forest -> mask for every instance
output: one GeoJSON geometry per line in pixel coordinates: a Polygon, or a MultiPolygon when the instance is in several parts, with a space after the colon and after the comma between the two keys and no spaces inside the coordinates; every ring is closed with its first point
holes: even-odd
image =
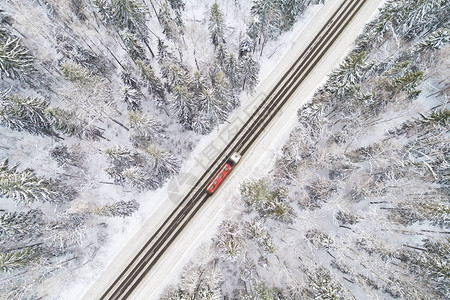
{"type": "Polygon", "coordinates": [[[114,239],[115,232],[125,230],[129,219],[139,217],[139,209],[157,201],[146,196],[152,191],[159,189],[182,168],[183,163],[200,140],[223,123],[245,97],[253,92],[259,81],[260,63],[268,60],[267,46],[284,32],[289,31],[307,7],[325,2],[321,0],[260,0],[230,3],[226,1],[142,0],[2,0],[0,4],[0,265],[0,299],[53,299],[56,288],[72,282],[74,272],[86,264],[95,264],[97,257],[102,255],[114,239]]]}
{"type": "Polygon", "coordinates": [[[311,101],[298,110],[298,123],[279,153],[268,176],[246,178],[235,195],[229,195],[234,210],[229,211],[213,239],[199,247],[175,284],[166,288],[162,300],[189,299],[435,299],[450,299],[449,254],[450,153],[449,142],[450,110],[448,106],[450,37],[449,24],[450,7],[447,1],[419,0],[388,0],[354,43],[354,48],[329,76],[325,84],[317,90],[311,101]]]}

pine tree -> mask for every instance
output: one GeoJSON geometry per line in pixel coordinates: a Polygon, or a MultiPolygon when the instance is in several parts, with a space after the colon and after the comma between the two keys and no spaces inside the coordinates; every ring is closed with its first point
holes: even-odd
{"type": "Polygon", "coordinates": [[[38,253],[37,249],[34,247],[26,247],[26,248],[18,250],[7,252],[0,252],[0,266],[4,272],[10,272],[16,269],[25,267],[33,260],[37,257],[38,253]]]}
{"type": "Polygon", "coordinates": [[[22,80],[29,76],[34,69],[32,63],[33,65],[33,58],[29,53],[20,43],[20,39],[16,38],[12,39],[9,36],[6,40],[0,39],[0,78],[9,78],[22,80]]]}
{"type": "Polygon", "coordinates": [[[163,76],[166,80],[166,81],[165,85],[169,93],[171,93],[173,88],[178,85],[179,86],[187,86],[191,80],[189,77],[189,75],[185,69],[175,64],[170,64],[167,69],[163,70],[163,76]]]}
{"type": "Polygon", "coordinates": [[[221,12],[217,3],[214,3],[211,8],[210,13],[209,24],[208,28],[210,32],[210,34],[211,40],[216,50],[219,45],[220,44],[224,44],[225,42],[224,32],[225,28],[223,13],[221,12]]]}
{"type": "Polygon", "coordinates": [[[162,132],[162,127],[158,122],[141,112],[129,112],[129,119],[130,127],[134,130],[134,134],[132,137],[132,141],[137,144],[141,143],[143,141],[149,141],[156,136],[162,132]]]}
{"type": "Polygon", "coordinates": [[[239,67],[240,77],[242,84],[242,89],[248,92],[252,93],[255,89],[258,82],[258,76],[260,67],[259,63],[254,60],[251,54],[248,54],[240,58],[240,62],[239,67]]]}
{"type": "Polygon", "coordinates": [[[223,69],[228,78],[230,83],[233,90],[240,90],[241,86],[241,80],[238,62],[233,54],[230,54],[227,58],[227,59],[223,67],[223,69]]]}
{"type": "Polygon", "coordinates": [[[158,147],[153,145],[148,147],[145,151],[152,159],[152,165],[158,179],[162,182],[166,178],[178,173],[180,167],[180,163],[176,157],[169,152],[161,149],[158,147]]]}
{"type": "Polygon", "coordinates": [[[140,190],[152,190],[158,188],[159,185],[156,178],[141,166],[132,166],[122,171],[122,175],[124,182],[140,190]]]}
{"type": "Polygon", "coordinates": [[[446,28],[442,28],[438,30],[427,36],[425,40],[420,42],[415,46],[415,50],[419,52],[429,52],[438,50],[450,43],[450,30],[446,28]]]}
{"type": "Polygon", "coordinates": [[[85,138],[92,140],[98,140],[102,135],[101,131],[96,127],[92,124],[88,123],[83,120],[80,120],[74,111],[69,111],[56,107],[52,108],[47,108],[45,111],[47,117],[52,127],[56,130],[66,135],[71,136],[75,136],[81,139],[85,138]]]}
{"type": "Polygon", "coordinates": [[[172,17],[168,6],[166,2],[163,2],[158,14],[158,19],[163,29],[163,32],[167,38],[175,42],[178,42],[180,33],[178,29],[177,23],[175,21],[172,17]]]}
{"type": "Polygon", "coordinates": [[[27,235],[33,235],[39,232],[39,226],[42,221],[42,211],[35,209],[24,212],[19,212],[3,213],[0,217],[0,237],[4,238],[7,237],[14,237],[20,239],[27,235]]]}
{"type": "Polygon", "coordinates": [[[135,61],[139,60],[142,61],[146,59],[145,51],[141,45],[139,41],[135,36],[134,34],[127,33],[124,38],[124,42],[126,47],[126,49],[131,58],[135,61]]]}
{"type": "Polygon", "coordinates": [[[124,101],[127,105],[127,109],[131,111],[139,111],[141,108],[141,95],[138,90],[129,85],[125,85],[124,92],[124,101]]]}
{"type": "Polygon", "coordinates": [[[365,62],[366,58],[366,52],[358,52],[350,55],[346,57],[337,70],[332,73],[326,85],[326,90],[331,93],[338,96],[343,96],[347,93],[348,89],[352,86],[360,83],[363,77],[366,73],[369,67],[365,62]]]}
{"type": "Polygon", "coordinates": [[[174,113],[179,119],[181,124],[186,128],[189,128],[191,123],[194,109],[194,104],[192,103],[193,95],[186,86],[182,85],[178,85],[174,87],[173,92],[172,104],[171,106],[174,113]]]}
{"type": "Polygon", "coordinates": [[[88,70],[80,65],[75,63],[75,64],[67,62],[66,62],[61,65],[61,70],[64,75],[69,81],[76,82],[85,83],[91,81],[93,77],[92,73],[88,70]]]}
{"type": "Polygon", "coordinates": [[[74,151],[69,151],[68,147],[65,145],[58,144],[60,145],[56,145],[49,150],[50,155],[52,159],[56,160],[59,166],[68,165],[77,166],[75,167],[80,167],[81,163],[83,160],[82,156],[78,153],[74,151]]]}
{"type": "Polygon", "coordinates": [[[185,9],[185,4],[183,0],[168,0],[172,9],[174,10],[178,10],[180,11],[185,9]]]}
{"type": "Polygon", "coordinates": [[[0,101],[1,105],[0,110],[0,124],[12,130],[22,131],[26,131],[32,134],[39,135],[55,136],[55,134],[51,127],[50,123],[46,116],[45,111],[49,105],[49,101],[33,97],[22,98],[16,95],[10,96],[4,94],[0,96],[0,101]]]}
{"type": "Polygon", "coordinates": [[[121,217],[127,217],[131,216],[134,212],[138,210],[140,205],[135,199],[128,201],[119,201],[115,203],[98,208],[94,209],[94,213],[102,216],[121,217]]]}
{"type": "Polygon", "coordinates": [[[11,168],[8,167],[8,161],[6,158],[0,167],[0,195],[10,198],[16,201],[17,204],[30,205],[37,201],[42,202],[64,202],[72,200],[76,197],[76,192],[69,187],[61,184],[55,180],[49,180],[42,177],[38,177],[33,170],[27,169],[17,173],[17,164],[11,168]]]}
{"type": "Polygon", "coordinates": [[[213,88],[213,94],[214,98],[218,100],[221,104],[222,109],[227,112],[231,111],[235,106],[236,108],[236,103],[233,102],[234,98],[232,94],[231,86],[229,81],[224,72],[217,72],[213,78],[212,84],[213,88]]]}
{"type": "Polygon", "coordinates": [[[136,63],[140,71],[141,77],[145,80],[148,85],[149,89],[149,92],[155,96],[159,105],[164,105],[166,100],[163,86],[160,80],[156,75],[151,66],[145,62],[137,59],[136,63]]]}

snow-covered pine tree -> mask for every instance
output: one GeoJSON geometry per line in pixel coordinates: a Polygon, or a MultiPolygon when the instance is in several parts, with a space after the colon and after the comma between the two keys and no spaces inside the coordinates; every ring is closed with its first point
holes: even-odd
{"type": "Polygon", "coordinates": [[[209,29],[212,43],[217,50],[218,45],[221,44],[225,44],[225,38],[224,34],[225,28],[225,24],[223,14],[219,8],[218,4],[214,3],[211,7],[210,14],[208,29],[209,29]]]}
{"type": "Polygon", "coordinates": [[[172,9],[174,10],[178,10],[180,11],[185,9],[185,2],[182,0],[168,0],[168,2],[169,2],[172,9]]]}
{"type": "Polygon", "coordinates": [[[158,178],[154,178],[154,174],[150,173],[147,166],[146,167],[138,166],[132,166],[122,171],[121,175],[124,180],[124,182],[140,190],[153,190],[159,187],[158,178]]]}
{"type": "Polygon", "coordinates": [[[158,181],[161,183],[167,178],[179,172],[180,167],[180,163],[176,157],[169,152],[162,149],[154,145],[150,145],[152,146],[147,147],[145,151],[152,159],[152,167],[155,172],[158,181]]]}
{"type": "Polygon", "coordinates": [[[79,166],[82,159],[79,155],[71,153],[66,145],[60,144],[56,144],[58,145],[53,146],[49,151],[51,158],[55,160],[58,164],[60,166],[66,165],[79,166]]]}
{"type": "Polygon", "coordinates": [[[233,90],[236,94],[241,88],[241,81],[239,67],[238,62],[236,58],[233,54],[229,54],[223,66],[223,70],[227,76],[233,90]]]}
{"type": "Polygon", "coordinates": [[[122,183],[126,180],[123,176],[122,172],[127,169],[134,166],[141,166],[146,165],[146,161],[144,157],[137,152],[134,152],[125,147],[121,146],[117,146],[113,148],[108,148],[104,151],[107,155],[110,166],[104,171],[118,184],[122,183]]]}
{"type": "Polygon", "coordinates": [[[22,46],[19,38],[14,38],[8,37],[6,40],[0,39],[0,78],[11,78],[16,79],[23,80],[29,76],[34,69],[33,66],[33,58],[27,49],[22,46]]]}
{"type": "Polygon", "coordinates": [[[8,165],[8,159],[5,159],[0,166],[0,195],[10,198],[16,201],[17,204],[30,205],[37,201],[40,202],[64,202],[72,200],[77,196],[77,193],[71,188],[55,180],[50,180],[43,177],[38,177],[33,170],[27,169],[17,173],[17,164],[10,169],[8,165]]]}
{"type": "Polygon", "coordinates": [[[234,97],[229,80],[224,72],[218,71],[214,76],[212,80],[213,94],[214,98],[218,100],[221,104],[221,106],[226,113],[230,112],[234,108],[239,105],[236,103],[237,97],[234,97]]]}
{"type": "Polygon", "coordinates": [[[166,81],[165,85],[169,93],[171,93],[173,88],[178,85],[179,86],[187,86],[191,80],[187,71],[182,67],[176,64],[171,64],[165,69],[163,69],[163,76],[166,80],[166,81]]]}
{"type": "Polygon", "coordinates": [[[135,131],[131,139],[133,143],[138,145],[140,144],[144,144],[154,138],[158,135],[162,133],[162,127],[157,121],[141,112],[129,112],[129,121],[130,127],[135,131]]]}
{"type": "Polygon", "coordinates": [[[344,96],[351,87],[361,82],[361,80],[366,73],[369,67],[366,63],[366,52],[358,52],[348,55],[340,65],[338,69],[333,72],[330,76],[326,84],[325,88],[328,92],[340,97],[344,96]]]}
{"type": "Polygon", "coordinates": [[[254,91],[256,86],[258,82],[258,77],[260,66],[258,62],[254,60],[252,55],[249,52],[248,54],[240,58],[239,65],[239,69],[240,77],[242,85],[242,90],[245,90],[250,93],[254,91]]]}
{"type": "Polygon", "coordinates": [[[0,252],[0,267],[3,272],[10,272],[16,269],[25,267],[33,261],[37,257],[39,252],[36,247],[27,247],[19,250],[15,250],[7,252],[0,252]]]}
{"type": "Polygon", "coordinates": [[[136,61],[138,60],[142,61],[146,59],[145,51],[143,47],[141,45],[139,41],[134,34],[128,33],[126,33],[124,38],[124,42],[126,47],[126,51],[127,51],[132,60],[136,61]]]}
{"type": "Polygon", "coordinates": [[[11,237],[20,239],[26,236],[37,234],[39,231],[39,227],[42,222],[42,212],[37,209],[33,209],[26,212],[11,212],[3,213],[0,217],[0,236],[3,240],[6,237],[11,237]]]}
{"type": "Polygon", "coordinates": [[[92,72],[78,64],[75,63],[65,62],[61,64],[60,68],[66,79],[73,82],[79,82],[84,83],[92,80],[93,74],[92,76],[92,72]]]}
{"type": "Polygon", "coordinates": [[[193,95],[185,85],[176,85],[173,89],[171,105],[174,114],[178,117],[180,122],[185,128],[189,128],[191,124],[192,120],[192,114],[196,111],[195,107],[193,103],[193,95]]]}
{"type": "Polygon", "coordinates": [[[51,125],[44,111],[49,107],[49,101],[35,97],[29,97],[23,98],[16,95],[10,96],[5,93],[0,96],[0,101],[1,105],[0,110],[0,124],[12,130],[22,131],[26,131],[32,134],[41,135],[56,136],[55,132],[52,130],[51,125]]]}
{"type": "Polygon", "coordinates": [[[158,19],[163,29],[163,32],[166,37],[171,40],[175,42],[179,41],[180,37],[179,37],[181,33],[176,21],[172,18],[169,7],[167,4],[167,2],[163,2],[158,13],[158,19]]]}
{"type": "Polygon", "coordinates": [[[426,37],[426,39],[418,43],[415,47],[415,51],[420,52],[429,52],[438,50],[450,43],[450,29],[446,28],[441,28],[426,37]]]}
{"type": "Polygon", "coordinates": [[[115,203],[106,205],[99,208],[94,208],[93,213],[103,216],[120,217],[127,217],[131,216],[134,212],[138,210],[140,205],[135,199],[128,201],[119,201],[115,203]]]}
{"type": "Polygon", "coordinates": [[[154,95],[159,106],[165,105],[166,101],[166,100],[163,86],[160,80],[156,75],[151,66],[147,63],[145,61],[137,60],[136,63],[139,69],[142,79],[145,80],[146,84],[148,84],[149,92],[154,95]]]}
{"type": "Polygon", "coordinates": [[[47,108],[45,111],[47,117],[50,123],[55,130],[69,136],[75,136],[81,139],[98,140],[102,136],[102,132],[97,127],[92,124],[80,119],[75,112],[62,109],[63,108],[54,107],[52,108],[47,108]]]}
{"type": "Polygon", "coordinates": [[[141,108],[141,95],[139,91],[131,86],[127,85],[125,85],[124,90],[124,101],[127,105],[127,109],[131,111],[139,111],[141,108]]]}

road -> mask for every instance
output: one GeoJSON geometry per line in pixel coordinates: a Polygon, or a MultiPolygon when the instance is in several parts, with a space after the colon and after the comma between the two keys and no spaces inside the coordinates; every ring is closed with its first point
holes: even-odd
{"type": "Polygon", "coordinates": [[[367,1],[347,0],[342,3],[297,59],[251,115],[236,134],[208,168],[193,187],[132,260],[120,275],[103,294],[100,299],[128,299],[147,274],[176,239],[210,197],[204,190],[207,184],[226,161],[232,153],[237,152],[244,156],[256,142],[301,85],[337,40],[350,22],[367,1]]]}

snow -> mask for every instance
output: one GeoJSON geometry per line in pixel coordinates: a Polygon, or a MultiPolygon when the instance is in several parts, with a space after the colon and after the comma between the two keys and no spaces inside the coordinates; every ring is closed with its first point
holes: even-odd
{"type": "MultiPolygon", "coordinates": [[[[269,127],[248,155],[242,158],[238,166],[229,177],[224,185],[215,194],[211,201],[204,206],[181,236],[168,250],[147,276],[145,284],[133,294],[133,298],[138,299],[144,298],[157,299],[167,285],[178,281],[178,277],[182,269],[201,245],[211,239],[217,231],[218,226],[222,220],[229,218],[239,210],[236,204],[237,187],[247,177],[261,177],[267,174],[274,162],[275,156],[279,151],[296,123],[296,114],[297,108],[311,98],[314,91],[324,80],[326,74],[336,67],[351,48],[353,41],[361,30],[364,23],[372,17],[382,1],[370,1],[363,11],[357,16],[348,29],[318,67],[316,71],[309,77],[296,94],[283,110],[280,115],[269,127]]],[[[263,72],[267,72],[261,81],[253,97],[248,99],[245,103],[250,102],[237,110],[230,119],[230,125],[222,129],[221,136],[229,136],[227,132],[248,115],[248,107],[255,107],[257,102],[263,100],[262,96],[268,94],[271,88],[300,52],[318,29],[326,22],[328,18],[341,2],[328,2],[324,7],[314,7],[306,12],[307,17],[302,19],[297,23],[292,31],[287,33],[266,47],[274,49],[280,44],[285,45],[277,50],[279,54],[271,57],[275,60],[268,60],[261,65],[268,66],[263,72]]],[[[202,140],[192,155],[199,153],[219,151],[223,143],[222,139],[208,137],[212,145],[202,140]]],[[[190,174],[198,174],[198,166],[209,158],[204,154],[202,158],[195,159],[198,164],[196,168],[191,169],[190,174]]],[[[93,292],[92,288],[90,293],[85,295],[85,299],[91,298],[93,292]]]]}

